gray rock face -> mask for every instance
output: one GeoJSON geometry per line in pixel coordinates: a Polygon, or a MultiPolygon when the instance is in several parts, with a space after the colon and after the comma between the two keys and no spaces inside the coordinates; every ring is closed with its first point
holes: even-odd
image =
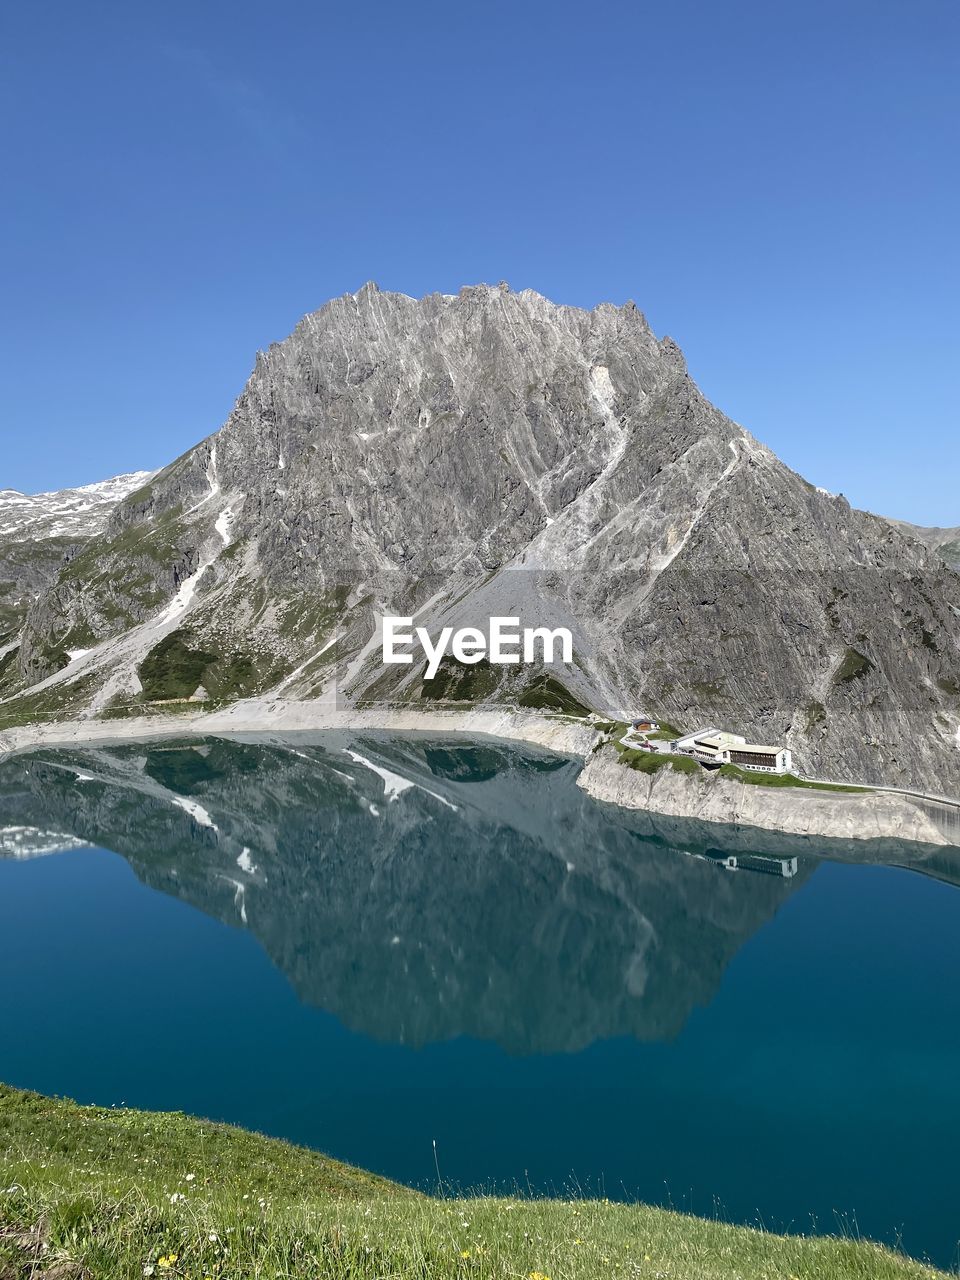
{"type": "Polygon", "coordinates": [[[82,544],[102,531],[119,502],[149,479],[150,472],[137,472],[79,488],[32,495],[9,489],[0,490],[0,691],[12,675],[12,654],[30,602],[55,580],[63,565],[82,544]]]}
{"type": "Polygon", "coordinates": [[[899,521],[890,521],[901,529],[919,540],[936,553],[951,569],[960,570],[960,527],[948,528],[918,526],[899,521]]]}
{"type": "MultiPolygon", "coordinates": [[[[680,726],[715,722],[761,740],[786,741],[810,773],[960,792],[960,578],[914,536],[809,485],[702,397],[672,340],[658,340],[633,304],[585,311],[555,305],[536,294],[482,286],[417,300],[367,287],[305,318],[289,338],[261,355],[225,426],[117,507],[108,525],[37,599],[24,629],[19,678],[40,691],[70,682],[90,711],[203,684],[214,701],[281,690],[287,695],[418,700],[427,694],[420,666],[383,668],[374,639],[378,612],[411,613],[430,629],[516,613],[524,625],[569,624],[575,636],[575,666],[553,670],[572,693],[598,710],[628,714],[641,706],[680,726]],[[62,671],[64,652],[89,645],[93,652],[62,671]]],[[[530,672],[488,667],[464,696],[508,700],[520,697],[530,672]]]]}
{"type": "Polygon", "coordinates": [[[11,489],[0,490],[0,539],[41,541],[53,538],[65,538],[71,541],[81,541],[101,532],[114,508],[126,497],[148,482],[151,472],[141,471],[117,476],[108,480],[76,488],[30,495],[11,489]]]}

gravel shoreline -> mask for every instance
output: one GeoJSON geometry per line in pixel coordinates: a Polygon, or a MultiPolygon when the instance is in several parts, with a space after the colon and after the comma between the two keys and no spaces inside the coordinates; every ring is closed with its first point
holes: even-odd
{"type": "Polygon", "coordinates": [[[756,787],[708,774],[681,774],[667,767],[650,776],[618,764],[611,749],[596,752],[601,733],[586,723],[506,707],[457,710],[338,706],[318,701],[273,700],[240,702],[220,711],[195,711],[113,720],[85,720],[23,726],[0,732],[0,759],[42,748],[150,741],[195,736],[276,735],[333,729],[450,733],[465,737],[492,736],[578,757],[585,762],[576,784],[595,799],[633,810],[803,836],[871,840],[884,837],[941,846],[960,846],[960,810],[919,798],[887,792],[848,793],[756,787]]]}

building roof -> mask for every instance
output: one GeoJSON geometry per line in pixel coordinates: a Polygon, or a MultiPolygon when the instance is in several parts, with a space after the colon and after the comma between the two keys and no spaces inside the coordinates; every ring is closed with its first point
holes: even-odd
{"type": "Polygon", "coordinates": [[[742,752],[769,754],[777,754],[786,749],[782,746],[776,746],[742,743],[731,744],[731,750],[742,752]]]}
{"type": "Polygon", "coordinates": [[[728,747],[739,747],[744,740],[739,736],[725,731],[719,731],[712,734],[695,737],[695,743],[699,746],[704,746],[710,749],[719,750],[728,747]]]}

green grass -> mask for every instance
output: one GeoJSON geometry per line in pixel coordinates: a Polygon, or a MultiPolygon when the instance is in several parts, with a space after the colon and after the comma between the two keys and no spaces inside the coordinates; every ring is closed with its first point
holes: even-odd
{"type": "Polygon", "coordinates": [[[0,730],[45,722],[69,719],[76,715],[83,706],[93,687],[92,677],[84,676],[70,682],[52,686],[37,692],[26,691],[0,706],[0,730]]]}
{"type": "Polygon", "coordinates": [[[286,671],[286,666],[278,660],[257,654],[238,652],[222,653],[214,649],[201,647],[202,641],[192,630],[185,628],[167,634],[146,656],[138,669],[145,703],[190,697],[202,683],[212,701],[227,703],[236,698],[261,692],[279,680],[286,671]]]}
{"type": "Polygon", "coordinates": [[[660,753],[631,748],[624,748],[618,741],[615,745],[619,755],[619,763],[630,767],[640,772],[652,774],[667,766],[678,772],[687,773],[701,773],[701,767],[698,762],[687,756],[660,753]]]}
{"type": "MultiPolygon", "coordinates": [[[[812,782],[789,774],[770,774],[745,770],[733,765],[723,765],[715,772],[721,777],[734,779],[742,784],[778,788],[794,788],[847,793],[865,793],[868,789],[851,785],[812,782]]],[[[625,747],[616,739],[614,745],[618,753],[619,762],[643,773],[653,774],[668,765],[679,773],[700,774],[704,767],[694,758],[684,755],[664,754],[625,747]]]]}
{"type": "Polygon", "coordinates": [[[589,716],[591,710],[577,698],[558,680],[553,676],[542,674],[532,679],[518,699],[519,707],[559,712],[577,718],[589,716]]]}
{"type": "Polygon", "coordinates": [[[665,740],[673,740],[682,736],[681,731],[671,724],[664,721],[659,721],[660,725],[660,729],[646,736],[652,741],[665,740]]]}
{"type": "Polygon", "coordinates": [[[143,1280],[148,1277],[188,1280],[373,1280],[448,1277],[452,1280],[585,1280],[598,1276],[616,1280],[930,1280],[942,1274],[869,1243],[837,1238],[783,1237],[649,1207],[613,1204],[605,1200],[444,1199],[424,1196],[313,1153],[216,1124],[175,1115],[81,1107],[0,1086],[0,1276],[4,1280],[143,1280]]]}
{"type": "Polygon", "coordinates": [[[774,774],[757,772],[742,769],[737,766],[724,764],[718,771],[721,777],[733,778],[745,784],[778,788],[796,788],[823,791],[866,794],[869,789],[852,785],[815,782],[800,778],[791,774],[774,774]]]}

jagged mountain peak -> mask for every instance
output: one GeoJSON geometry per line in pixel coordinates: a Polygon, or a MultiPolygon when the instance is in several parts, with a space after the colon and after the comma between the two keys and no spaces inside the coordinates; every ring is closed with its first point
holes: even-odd
{"type": "MultiPolygon", "coordinates": [[[[650,332],[645,316],[631,300],[620,306],[605,301],[590,309],[556,303],[533,289],[512,290],[505,281],[495,285],[484,283],[463,286],[456,294],[432,293],[418,298],[399,292],[382,290],[370,280],[357,291],[332,298],[317,310],[304,316],[287,339],[270,345],[269,351],[296,344],[301,337],[316,341],[318,333],[328,329],[361,330],[372,339],[403,336],[399,329],[392,331],[392,325],[411,326],[408,336],[413,340],[421,339],[434,326],[445,331],[483,318],[492,323],[515,324],[519,322],[541,327],[567,328],[579,336],[591,328],[627,323],[650,332]]],[[[679,356],[679,348],[667,337],[663,346],[679,356]]]]}
{"type": "MultiPolygon", "coordinates": [[[[107,526],[36,600],[23,632],[16,664],[20,685],[83,714],[112,713],[205,688],[214,703],[240,696],[380,698],[418,703],[433,698],[420,667],[384,670],[376,654],[376,615],[421,610],[423,625],[475,625],[494,613],[572,628],[578,660],[562,676],[569,690],[590,707],[624,716],[640,704],[679,724],[722,723],[751,736],[789,742],[801,764],[839,777],[959,783],[960,583],[917,538],[810,485],[704,398],[671,339],[658,339],[634,304],[583,309],[556,305],[533,291],[486,285],[416,299],[367,285],[305,317],[288,338],[262,352],[225,425],[116,507],[107,526]]],[[[524,695],[523,674],[489,671],[468,696],[510,702],[524,695]]]]}

